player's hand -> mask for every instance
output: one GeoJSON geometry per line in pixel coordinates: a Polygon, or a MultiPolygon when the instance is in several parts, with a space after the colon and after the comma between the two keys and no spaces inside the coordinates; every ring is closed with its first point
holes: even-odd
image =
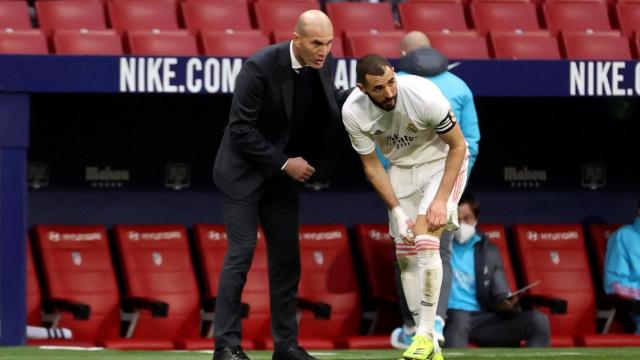
{"type": "Polygon", "coordinates": [[[397,206],[392,209],[392,213],[398,225],[398,230],[403,240],[406,244],[413,245],[415,244],[414,237],[415,237],[414,232],[415,225],[412,219],[408,217],[404,211],[400,206],[397,206]]]}
{"type": "Polygon", "coordinates": [[[297,181],[302,182],[306,181],[312,176],[315,171],[313,167],[308,164],[308,162],[301,157],[294,158],[289,158],[287,163],[283,170],[292,178],[297,181]]]}
{"type": "Polygon", "coordinates": [[[429,206],[426,214],[428,231],[433,233],[442,227],[447,224],[447,207],[446,201],[434,200],[429,206]]]}

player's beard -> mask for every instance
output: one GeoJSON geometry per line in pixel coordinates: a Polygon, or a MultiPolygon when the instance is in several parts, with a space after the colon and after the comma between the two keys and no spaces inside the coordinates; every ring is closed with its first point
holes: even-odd
{"type": "Polygon", "coordinates": [[[393,98],[387,99],[386,99],[382,102],[376,101],[370,94],[366,94],[369,98],[374,104],[375,105],[383,110],[388,111],[390,111],[394,109],[396,105],[397,101],[397,93],[393,98]]]}

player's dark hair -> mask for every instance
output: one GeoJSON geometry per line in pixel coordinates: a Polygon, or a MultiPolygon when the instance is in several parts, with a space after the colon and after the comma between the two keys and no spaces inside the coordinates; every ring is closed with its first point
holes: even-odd
{"type": "Polygon", "coordinates": [[[470,207],[476,218],[479,216],[480,212],[479,201],[477,201],[473,195],[469,192],[464,192],[461,197],[459,203],[459,205],[468,204],[470,207]]]}
{"type": "Polygon", "coordinates": [[[384,74],[386,67],[391,67],[391,66],[387,59],[379,55],[375,54],[368,54],[358,60],[356,68],[357,79],[357,83],[366,84],[366,75],[371,75],[380,76],[384,74]]]}

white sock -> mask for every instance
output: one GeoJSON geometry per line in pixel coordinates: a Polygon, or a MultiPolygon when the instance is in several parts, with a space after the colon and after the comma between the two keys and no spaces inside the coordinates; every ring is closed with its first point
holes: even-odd
{"type": "Polygon", "coordinates": [[[442,263],[439,252],[439,239],[431,235],[419,235],[415,237],[417,253],[419,273],[420,299],[420,320],[418,324],[417,335],[421,335],[433,340],[434,324],[442,280],[442,263]]]}
{"type": "MultiPolygon", "coordinates": [[[[401,278],[402,286],[408,308],[412,315],[416,325],[419,324],[420,314],[420,299],[421,297],[420,288],[418,260],[416,255],[409,256],[398,256],[397,258],[401,273],[401,278]]],[[[415,332],[415,326],[412,330],[411,333],[415,332]]]]}
{"type": "Polygon", "coordinates": [[[72,333],[70,329],[64,328],[49,328],[34,326],[27,326],[27,338],[32,339],[72,339],[72,333]]]}

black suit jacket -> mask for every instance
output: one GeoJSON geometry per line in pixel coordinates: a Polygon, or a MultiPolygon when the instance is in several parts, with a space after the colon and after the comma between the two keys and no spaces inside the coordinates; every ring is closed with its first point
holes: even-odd
{"type": "MultiPolygon", "coordinates": [[[[289,140],[293,101],[293,73],[290,55],[289,41],[265,47],[245,62],[236,80],[234,93],[231,105],[229,121],[216,156],[213,172],[215,183],[225,195],[235,199],[245,198],[259,188],[266,179],[279,173],[288,157],[283,151],[289,140]]],[[[325,66],[319,70],[322,85],[328,106],[329,122],[325,136],[325,157],[316,170],[316,179],[321,181],[328,180],[328,174],[335,157],[335,147],[331,147],[331,139],[340,135],[339,131],[341,127],[339,103],[342,104],[348,95],[348,91],[337,91],[333,85],[333,71],[330,65],[332,61],[330,55],[325,66]]]]}

